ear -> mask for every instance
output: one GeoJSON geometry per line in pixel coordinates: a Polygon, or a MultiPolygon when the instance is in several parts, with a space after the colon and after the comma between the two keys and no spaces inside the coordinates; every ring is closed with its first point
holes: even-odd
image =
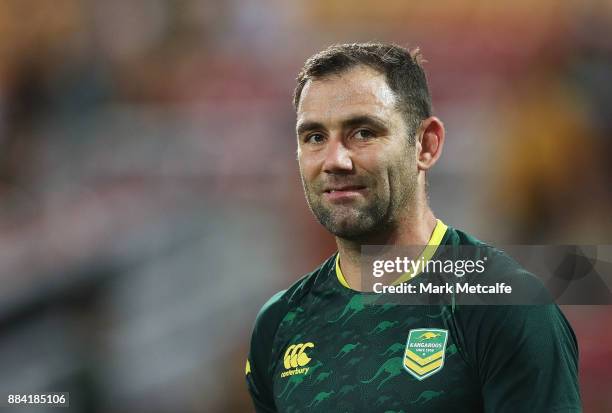
{"type": "Polygon", "coordinates": [[[421,133],[417,135],[417,166],[419,170],[426,171],[428,170],[436,163],[442,152],[445,136],[445,131],[443,123],[436,117],[432,116],[422,121],[419,129],[421,133]]]}

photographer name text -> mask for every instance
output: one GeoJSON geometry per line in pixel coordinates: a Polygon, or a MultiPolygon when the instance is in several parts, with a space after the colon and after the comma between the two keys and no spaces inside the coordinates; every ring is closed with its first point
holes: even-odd
{"type": "Polygon", "coordinates": [[[404,283],[397,285],[385,285],[382,283],[377,283],[373,284],[373,292],[381,294],[512,294],[512,287],[504,283],[498,282],[494,284],[472,284],[465,282],[457,282],[455,283],[446,283],[442,285],[431,283],[410,284],[404,283]]]}

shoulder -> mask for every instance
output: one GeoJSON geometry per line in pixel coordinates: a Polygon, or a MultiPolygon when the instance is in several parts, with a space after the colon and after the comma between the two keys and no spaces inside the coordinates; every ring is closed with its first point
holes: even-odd
{"type": "Polygon", "coordinates": [[[551,303],[550,298],[546,297],[546,290],[540,278],[526,269],[515,259],[503,249],[489,244],[468,233],[449,226],[446,245],[450,247],[450,251],[464,259],[483,260],[484,273],[476,274],[471,277],[467,277],[466,281],[473,281],[478,278],[490,282],[506,282],[518,289],[516,297],[526,294],[525,298],[530,297],[535,299],[532,303],[551,303]]]}
{"type": "Polygon", "coordinates": [[[273,295],[261,308],[256,318],[253,332],[254,340],[261,332],[267,337],[272,337],[287,314],[299,307],[304,298],[318,285],[322,283],[333,267],[335,258],[335,254],[325,261],[318,267],[309,273],[304,275],[286,290],[282,290],[273,295]]]}
{"type": "Polygon", "coordinates": [[[499,298],[491,298],[491,302],[481,302],[482,305],[459,305],[455,311],[457,319],[462,327],[466,337],[472,340],[475,346],[482,347],[491,343],[513,346],[519,341],[528,339],[532,343],[544,344],[554,342],[562,342],[569,343],[571,348],[577,350],[575,337],[571,327],[540,278],[526,269],[506,251],[488,244],[463,231],[451,228],[448,235],[449,240],[445,245],[458,246],[464,259],[486,259],[485,270],[482,274],[474,274],[464,277],[467,282],[491,285],[497,283],[504,283],[512,287],[512,294],[499,298]]]}
{"type": "Polygon", "coordinates": [[[297,309],[303,301],[316,286],[323,282],[333,265],[335,254],[313,271],[303,276],[287,289],[277,292],[262,306],[256,318],[252,333],[249,354],[247,359],[246,374],[248,387],[256,406],[256,411],[276,411],[274,407],[273,386],[272,373],[275,367],[275,360],[279,359],[274,349],[274,343],[279,329],[285,317],[289,317],[292,311],[298,311],[297,309]]]}

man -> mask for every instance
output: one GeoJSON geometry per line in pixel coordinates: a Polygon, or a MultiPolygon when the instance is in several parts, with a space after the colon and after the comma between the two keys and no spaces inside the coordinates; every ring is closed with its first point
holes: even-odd
{"type": "Polygon", "coordinates": [[[255,323],[246,369],[248,387],[257,412],[406,412],[424,409],[433,412],[581,412],[577,380],[577,344],[571,328],[556,305],[518,306],[403,305],[379,302],[381,295],[363,291],[360,264],[362,245],[424,245],[435,254],[439,246],[469,245],[486,247],[498,273],[510,281],[525,274],[507,256],[437,219],[427,203],[426,173],[439,160],[445,137],[443,123],[431,113],[430,96],[418,52],[410,52],[398,46],[372,43],[333,46],[308,59],[299,75],[294,97],[297,118],[298,162],[308,205],[321,224],[336,237],[338,252],[287,290],[274,295],[263,307],[255,323]]]}

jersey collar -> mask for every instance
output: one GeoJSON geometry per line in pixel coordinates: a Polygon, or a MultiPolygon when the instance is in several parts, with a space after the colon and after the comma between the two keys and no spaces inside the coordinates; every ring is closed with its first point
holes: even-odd
{"type": "MultiPolygon", "coordinates": [[[[440,219],[437,219],[437,223],[427,244],[418,260],[423,259],[425,262],[431,259],[437,250],[448,228],[440,219]]],[[[335,261],[335,268],[336,276],[341,285],[349,289],[351,289],[341,270],[339,262],[339,253],[337,253],[335,261]]],[[[392,283],[395,285],[402,283],[419,274],[419,273],[413,275],[410,273],[405,273],[392,283]]]]}

